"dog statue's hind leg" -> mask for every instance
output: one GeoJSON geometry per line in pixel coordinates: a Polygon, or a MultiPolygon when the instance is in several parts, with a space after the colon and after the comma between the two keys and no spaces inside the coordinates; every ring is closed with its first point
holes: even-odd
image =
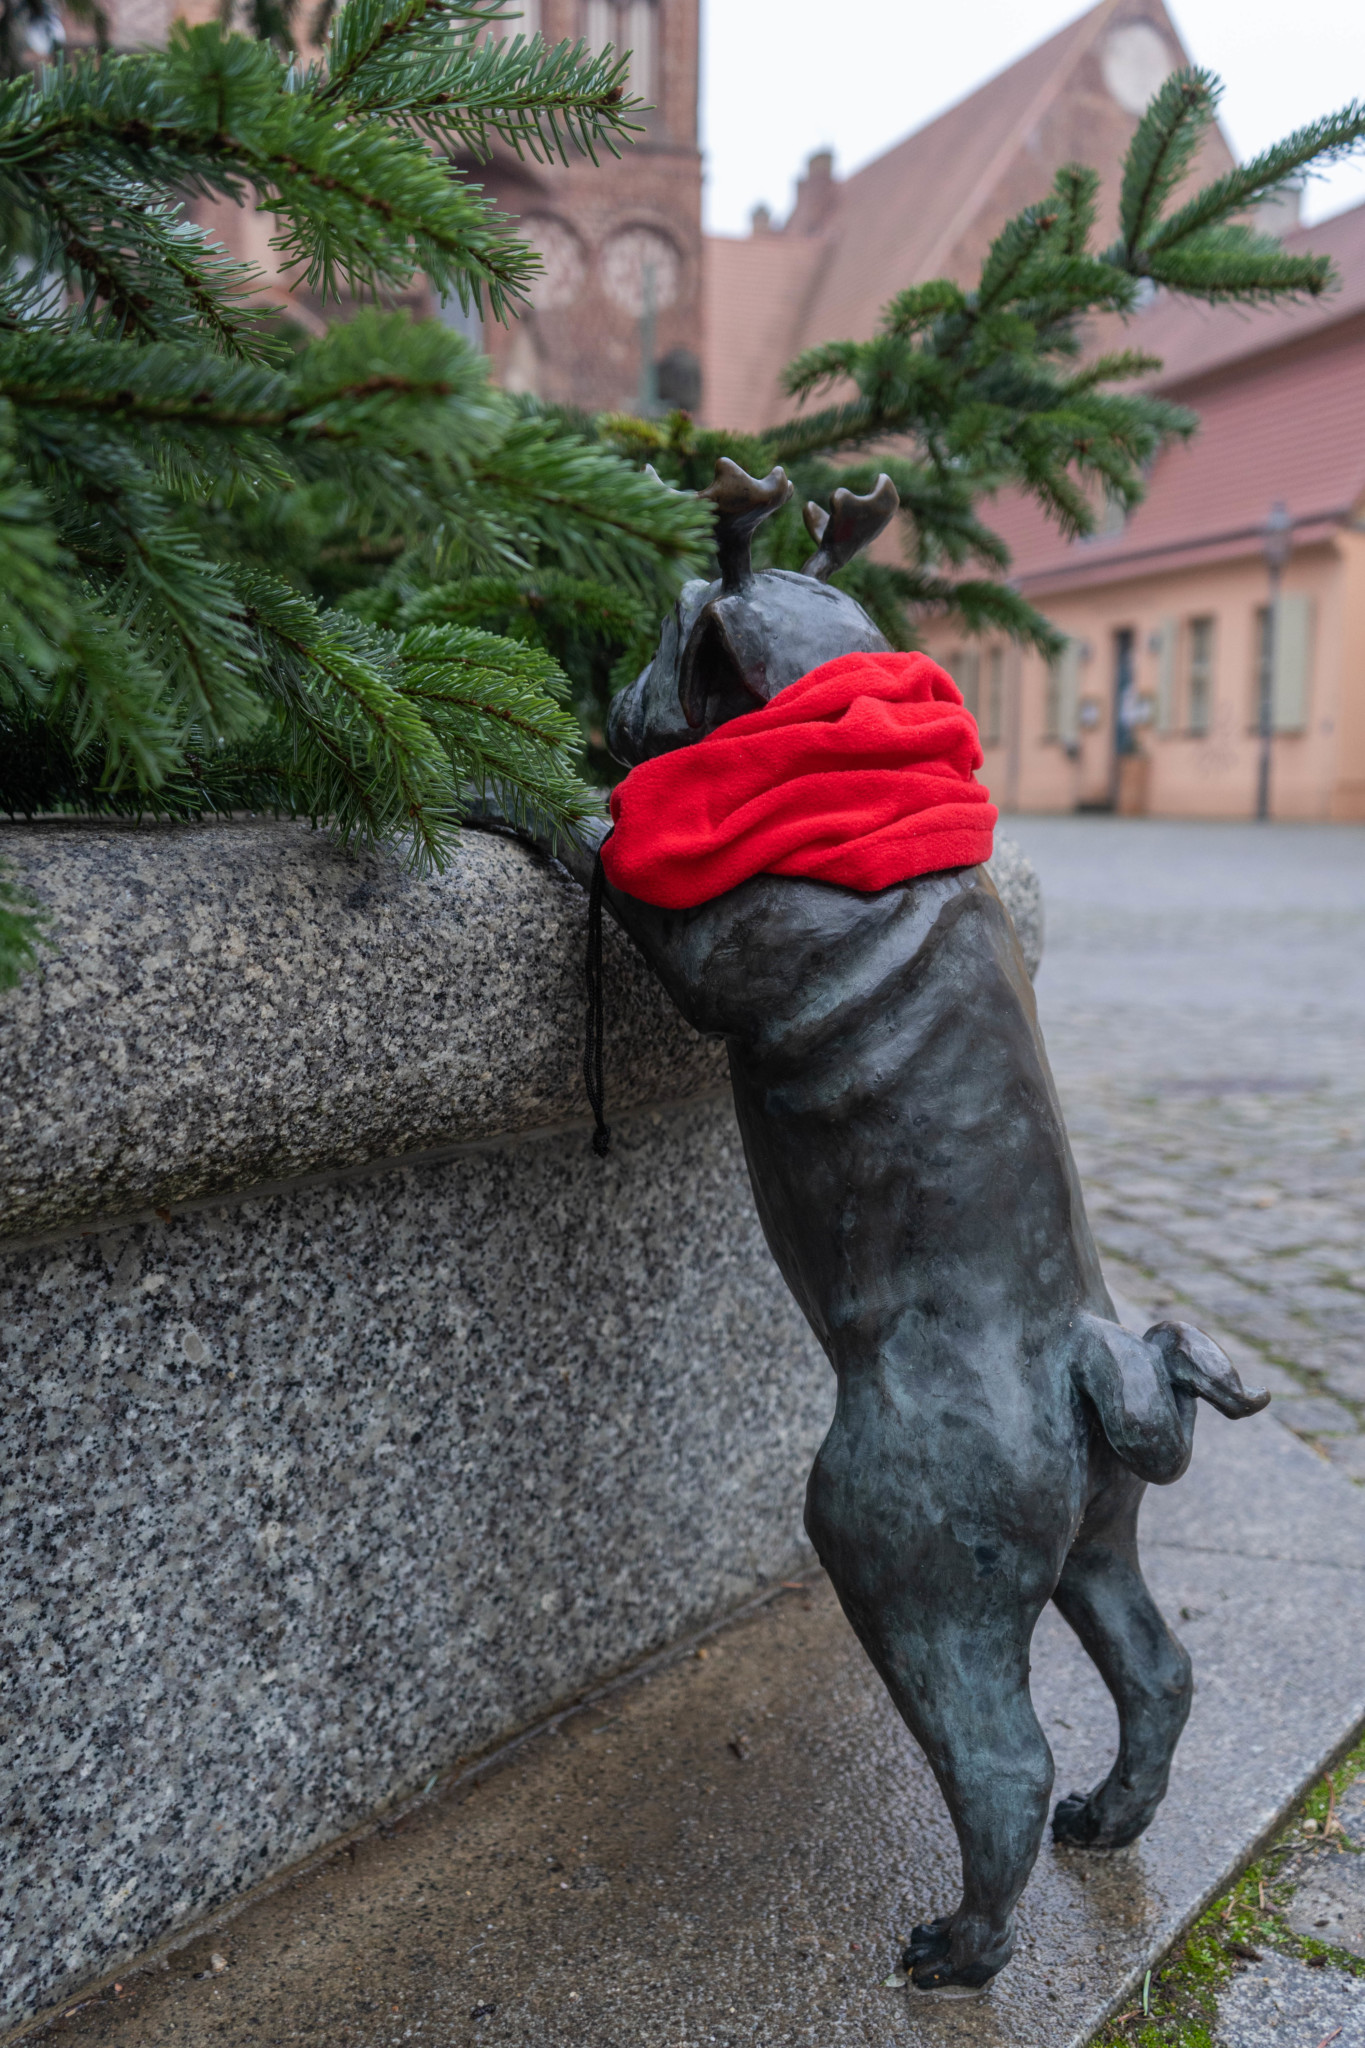
{"type": "MultiPolygon", "coordinates": [[[[946,1511],[928,1472],[942,1438],[931,1430],[895,1440],[876,1427],[849,1428],[842,1408],[813,1469],[807,1496],[806,1527],[857,1635],[934,1772],[959,1839],[963,1877],[962,1902],[945,1918],[914,1929],[904,1963],[920,1989],[981,1988],[1007,1963],[1014,1947],[1014,1909],[1033,1866],[1045,1831],[1053,1781],[1053,1761],[1029,1693],[1029,1641],[1063,1563],[1064,1546],[1003,1535],[1000,1527],[1023,1515],[998,1513],[999,1499],[946,1511]]],[[[984,1453],[972,1461],[979,1475],[1000,1478],[998,1463],[984,1453]]]]}
{"type": "Polygon", "coordinates": [[[1166,1793],[1173,1754],[1190,1709],[1192,1689],[1190,1658],[1165,1623],[1142,1577],[1137,1550],[1137,1516],[1145,1484],[1116,1463],[1113,1481],[1092,1503],[1066,1563],[1054,1600],[1096,1665],[1119,1710],[1119,1751],[1109,1775],[1087,1795],[1073,1793],[1058,1803],[1052,1826],[1058,1843],[1098,1848],[1122,1847],[1145,1831],[1166,1793]]]}
{"type": "Polygon", "coordinates": [[[1058,1843],[1097,1848],[1123,1847],[1145,1831],[1166,1793],[1173,1753],[1189,1713],[1192,1690],[1189,1658],[1164,1621],[1141,1575],[1136,1522],[1146,1482],[1169,1483],[1183,1474],[1190,1460],[1197,1397],[1236,1419],[1265,1407],[1269,1394],[1244,1388],[1231,1362],[1214,1342],[1187,1324],[1155,1324],[1142,1339],[1094,1315],[1081,1317],[1075,1380],[1095,1406],[1113,1473],[1092,1497],[1053,1598],[1091,1657],[1116,1703],[1120,1729],[1119,1753],[1107,1778],[1088,1794],[1072,1793],[1058,1803],[1052,1829],[1058,1843]]]}
{"type": "Polygon", "coordinates": [[[1035,1613],[972,1612],[969,1605],[924,1607],[913,1585],[905,1587],[902,1599],[874,1617],[849,1610],[865,1648],[934,1772],[958,1837],[964,1882],[961,1902],[950,1916],[914,1927],[903,1961],[918,1988],[982,1987],[1006,1964],[1015,1948],[1014,1910],[1039,1852],[1053,1784],[1053,1761],[1029,1694],[1029,1645],[1035,1613]]]}

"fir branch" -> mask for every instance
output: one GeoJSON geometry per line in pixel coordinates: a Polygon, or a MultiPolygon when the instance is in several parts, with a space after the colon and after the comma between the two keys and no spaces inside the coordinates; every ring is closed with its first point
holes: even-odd
{"type": "Polygon", "coordinates": [[[1049,202],[1058,215],[1058,245],[1066,255],[1078,256],[1087,253],[1097,214],[1100,180],[1098,172],[1092,168],[1069,162],[1057,172],[1049,202]]]}
{"type": "Polygon", "coordinates": [[[574,774],[571,762],[582,737],[576,718],[560,704],[567,682],[551,657],[539,648],[512,645],[501,638],[466,627],[427,622],[407,630],[401,642],[405,693],[420,703],[462,780],[473,785],[482,796],[491,790],[513,815],[564,830],[595,812],[597,805],[574,774]]]}
{"type": "MultiPolygon", "coordinates": [[[[897,294],[883,310],[880,323],[884,331],[898,338],[909,339],[949,316],[964,314],[968,308],[967,295],[950,280],[939,279],[911,287],[897,294]]],[[[820,382],[824,372],[811,379],[805,365],[816,371],[818,351],[809,351],[787,368],[785,388],[795,393],[812,387],[812,382],[820,382]]],[[[834,344],[835,351],[857,345],[834,344]]]]}
{"type": "Polygon", "coordinates": [[[1146,237],[1148,252],[1170,250],[1191,237],[1243,213],[1264,199],[1278,193],[1309,167],[1318,168],[1358,151],[1365,138],[1365,102],[1356,100],[1329,116],[1303,126],[1276,145],[1210,183],[1146,237]]]}
{"type": "Polygon", "coordinates": [[[1061,387],[1062,396],[1069,399],[1094,390],[1102,384],[1154,375],[1162,369],[1162,359],[1144,351],[1129,349],[1105,353],[1095,358],[1081,370],[1066,378],[1061,387]]]}
{"type": "Polygon", "coordinates": [[[1189,169],[1204,134],[1216,116],[1222,85],[1207,71],[1191,68],[1172,73],[1158,89],[1135,131],[1125,159],[1120,194],[1120,239],[1114,258],[1128,268],[1133,267],[1167,199],[1189,169]]]}
{"type": "Polygon", "coordinates": [[[637,588],[652,588],[660,559],[689,568],[710,545],[711,513],[708,504],[664,489],[605,450],[557,429],[553,423],[530,415],[515,422],[492,458],[473,464],[472,478],[487,491],[523,551],[551,550],[561,565],[573,573],[637,588]]]}
{"type": "MultiPolygon", "coordinates": [[[[400,124],[342,121],[312,93],[288,91],[285,70],[271,48],[221,33],[217,23],[190,29],[178,23],[166,50],[151,57],[114,58],[97,68],[82,59],[30,87],[30,102],[8,110],[0,97],[0,200],[43,211],[31,173],[40,167],[49,184],[91,157],[130,180],[242,201],[251,193],[283,221],[272,246],[324,296],[337,296],[342,266],[354,291],[402,290],[420,268],[438,290],[486,291],[495,315],[523,299],[536,260],[479,192],[400,124]]],[[[134,222],[121,224],[124,235],[138,232],[134,222]]]]}
{"type": "Polygon", "coordinates": [[[979,313],[988,312],[1010,300],[1024,296],[1022,285],[1034,270],[1039,256],[1045,252],[1059,221],[1059,214],[1045,203],[1027,208],[1008,222],[989,248],[971,304],[979,313]]]}
{"type": "Polygon", "coordinates": [[[1149,255],[1146,268],[1153,281],[1189,297],[1249,304],[1280,302],[1297,296],[1318,297],[1331,288],[1334,281],[1330,258],[1291,254],[1276,241],[1234,224],[1207,228],[1149,255]]]}
{"type": "Polygon", "coordinates": [[[506,0],[353,0],[336,15],[328,44],[328,82],[319,97],[336,102],[355,98],[366,76],[394,48],[412,50],[432,47],[433,34],[442,45],[453,31],[469,38],[507,16],[506,0]]]}
{"type": "Polygon", "coordinates": [[[968,634],[979,635],[999,630],[1020,646],[1031,648],[1052,659],[1064,648],[1066,636],[1043,614],[1011,586],[983,579],[963,579],[952,582],[937,600],[959,615],[968,634]]]}
{"type": "Polygon", "coordinates": [[[404,690],[397,643],[344,613],[322,613],[309,599],[261,570],[244,568],[233,574],[242,615],[257,642],[260,681],[283,712],[309,814],[330,820],[345,840],[372,844],[385,839],[404,838],[417,867],[443,866],[456,839],[459,801],[446,754],[431,727],[404,690]]]}
{"type": "Polygon", "coordinates": [[[433,143],[487,160],[494,138],[537,161],[569,161],[574,152],[595,160],[599,143],[618,156],[621,143],[641,129],[631,117],[643,111],[643,102],[625,96],[626,62],[610,50],[593,55],[581,44],[546,46],[540,38],[517,39],[405,53],[402,61],[352,83],[346,94],[348,109],[356,115],[405,117],[433,143]]]}

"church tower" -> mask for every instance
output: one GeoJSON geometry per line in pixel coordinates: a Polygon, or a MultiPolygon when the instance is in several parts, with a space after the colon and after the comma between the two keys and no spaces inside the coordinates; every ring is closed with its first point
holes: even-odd
{"type": "Polygon", "coordinates": [[[699,0],[522,0],[523,18],[506,22],[503,34],[541,32],[548,42],[583,39],[590,47],[630,50],[630,92],[651,105],[638,140],[621,156],[545,165],[499,150],[491,164],[469,169],[514,221],[515,229],[540,251],[545,267],[531,310],[505,328],[489,321],[480,336],[501,384],[589,411],[699,405],[701,338],[701,162],[698,143],[699,0]]]}
{"type": "MultiPolygon", "coordinates": [[[[629,93],[650,105],[635,141],[618,159],[601,150],[598,164],[574,154],[568,164],[535,162],[497,144],[491,163],[461,159],[461,168],[496,200],[518,233],[540,250],[545,267],[530,310],[508,326],[465,318],[456,300],[440,307],[420,278],[402,300],[417,315],[439,314],[487,350],[499,383],[589,411],[699,405],[701,370],[701,160],[698,146],[699,0],[515,0],[521,14],[509,14],[495,32],[630,51],[629,93]]],[[[266,295],[311,333],[320,334],[338,309],[282,276],[271,244],[272,216],[226,202],[199,202],[194,211],[236,258],[258,266],[266,295]]],[[[205,22],[219,14],[218,0],[105,0],[114,49],[163,45],[174,18],[205,22]]]]}

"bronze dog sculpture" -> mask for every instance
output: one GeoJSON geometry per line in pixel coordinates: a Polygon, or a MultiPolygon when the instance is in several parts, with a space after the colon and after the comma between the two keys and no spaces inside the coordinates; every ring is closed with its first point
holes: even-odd
{"type": "MultiPolygon", "coordinates": [[[[929,874],[873,893],[764,873],[691,910],[664,910],[606,886],[604,901],[697,1030],[724,1037],[756,1206],[773,1256],[838,1375],[836,1414],[808,1481],[805,1526],[853,1628],[934,1770],[960,1840],[964,1895],[953,1913],[913,1930],[904,1961],[918,1987],[981,1987],[1006,1964],[1014,1947],[1013,1911],[1041,1846],[1054,1763],[1028,1693],[1030,1640],[1044,1604],[1053,1599],[1095,1663],[1119,1709],[1119,1754],[1102,1784],[1058,1803],[1052,1826],[1058,1842],[1105,1849],[1133,1841],[1156,1813],[1191,1700],[1190,1660],[1157,1609],[1140,1573],[1135,1528],[1145,1483],[1176,1480],[1190,1461],[1196,1396],[1237,1417],[1265,1406],[1212,1341],[1182,1323],[1159,1323],[1140,1339],[1119,1327],[1099,1267],[1015,932],[988,876],[981,867],[929,874]]],[[[861,607],[823,580],[881,530],[897,504],[886,478],[866,500],[837,492],[832,516],[807,509],[819,550],[804,575],[750,568],[751,532],[791,494],[781,470],[759,483],[724,462],[713,486],[721,580],[685,588],[649,669],[613,703],[608,745],[628,765],[692,743],[837,654],[887,648],[861,607]]],[[[591,879],[596,847],[561,855],[582,881],[591,879]]]]}

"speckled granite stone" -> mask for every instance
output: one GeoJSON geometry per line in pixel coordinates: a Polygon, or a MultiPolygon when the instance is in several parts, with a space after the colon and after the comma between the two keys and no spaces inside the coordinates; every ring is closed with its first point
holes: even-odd
{"type": "MultiPolygon", "coordinates": [[[[447,875],[414,878],[390,852],[354,857],[306,826],[252,822],[174,828],[75,823],[0,828],[0,855],[50,909],[53,948],[40,971],[0,999],[0,1238],[137,1212],[349,1164],[562,1123],[586,1115],[581,1082],[585,895],[565,873],[507,837],[469,831],[447,875]]],[[[685,1026],[630,944],[608,921],[606,1074],[611,1115],[641,1103],[692,1098],[728,1086],[723,1049],[685,1026]]],[[[1032,970],[1040,943],[1036,876],[1016,848],[1001,843],[991,870],[1017,921],[1032,970]]]]}
{"type": "Polygon", "coordinates": [[[1013,920],[1030,978],[1035,977],[1042,959],[1044,940],[1044,918],[1041,885],[1036,871],[1019,845],[1008,838],[997,838],[988,871],[1013,920]]]}
{"type": "MultiPolygon", "coordinates": [[[[507,837],[469,831],[446,875],[414,878],[391,852],[349,857],[324,832],[260,821],[165,829],[76,824],[0,830],[0,855],[51,909],[54,950],[39,973],[0,999],[0,1236],[121,1214],[354,1162],[549,1125],[586,1115],[581,1081],[585,895],[566,874],[507,837]]],[[[685,1098],[726,1085],[724,1052],[685,1026],[631,945],[612,927],[608,934],[607,1073],[613,1112],[647,1101],[685,1098]]]]}
{"type": "Polygon", "coordinates": [[[728,1099],[620,1119],[615,1154],[600,1163],[580,1132],[382,1171],[10,1253],[0,1265],[7,1337],[0,1514],[4,1617],[0,1971],[5,2013],[29,2012],[339,1833],[388,1799],[787,1571],[804,1553],[799,1521],[805,1474],[832,1407],[833,1381],[761,1243],[728,1099]]]}

